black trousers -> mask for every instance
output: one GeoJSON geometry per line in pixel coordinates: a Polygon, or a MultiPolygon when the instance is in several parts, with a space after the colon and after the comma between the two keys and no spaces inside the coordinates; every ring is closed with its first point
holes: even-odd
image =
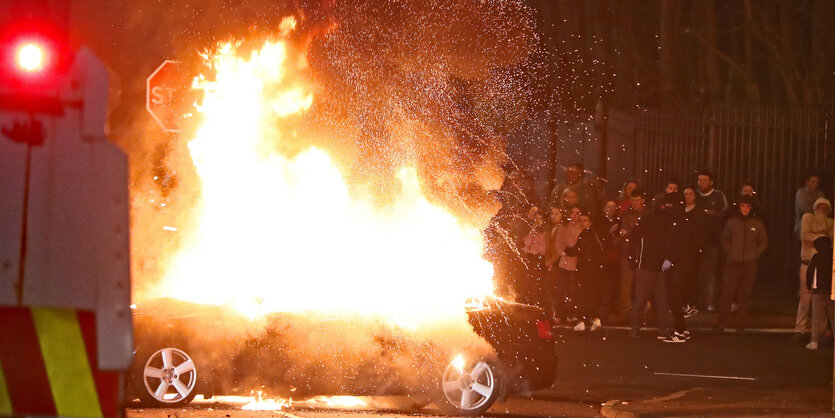
{"type": "Polygon", "coordinates": [[[579,307],[577,295],[578,291],[577,272],[557,268],[558,272],[554,289],[555,318],[565,318],[579,316],[579,307]]]}
{"type": "Polygon", "coordinates": [[[616,312],[617,308],[617,303],[620,284],[620,265],[619,260],[612,262],[604,262],[603,267],[603,274],[601,279],[602,283],[602,298],[600,311],[601,319],[606,319],[611,312],[616,312]]]}
{"type": "Polygon", "coordinates": [[[602,269],[592,269],[588,272],[581,268],[577,273],[578,288],[579,310],[584,321],[588,322],[596,318],[601,318],[603,287],[602,269]]]}
{"type": "Polygon", "coordinates": [[[632,330],[640,330],[643,311],[647,303],[651,301],[656,311],[658,322],[658,328],[661,334],[665,334],[669,332],[670,328],[670,319],[669,308],[666,295],[666,284],[664,278],[664,273],[659,271],[638,269],[636,274],[634,295],[630,319],[632,330]]]}
{"type": "Polygon", "coordinates": [[[700,293],[699,278],[700,253],[696,252],[675,264],[676,273],[680,277],[682,288],[683,305],[698,306],[700,293]]]}
{"type": "Polygon", "coordinates": [[[697,276],[677,266],[665,273],[667,300],[670,308],[675,331],[682,333],[687,329],[683,311],[686,301],[686,293],[690,288],[691,283],[698,285],[697,276]]]}

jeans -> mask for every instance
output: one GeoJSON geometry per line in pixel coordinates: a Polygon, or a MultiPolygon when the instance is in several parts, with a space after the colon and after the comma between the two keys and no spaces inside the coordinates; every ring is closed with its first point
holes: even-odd
{"type": "Polygon", "coordinates": [[[718,249],[715,245],[704,249],[699,265],[699,269],[700,297],[701,303],[704,308],[716,305],[716,289],[717,279],[718,257],[718,249]]]}
{"type": "Polygon", "coordinates": [[[795,332],[804,333],[810,332],[810,320],[809,315],[811,307],[811,302],[812,296],[806,285],[806,275],[808,265],[802,262],[799,271],[799,302],[796,317],[795,332]]]}
{"type": "Polygon", "coordinates": [[[717,325],[723,328],[730,314],[731,307],[735,299],[737,304],[738,326],[739,329],[744,329],[747,322],[747,317],[750,299],[757,272],[757,261],[745,263],[730,263],[725,265],[723,275],[723,289],[719,317],[717,325]]]}

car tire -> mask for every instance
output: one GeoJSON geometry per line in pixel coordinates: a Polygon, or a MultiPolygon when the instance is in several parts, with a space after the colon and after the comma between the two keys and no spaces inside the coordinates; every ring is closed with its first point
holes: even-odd
{"type": "Polygon", "coordinates": [[[147,352],[139,358],[139,367],[132,383],[133,388],[136,392],[141,403],[146,406],[165,407],[183,406],[191,402],[198,393],[198,366],[193,357],[181,349],[172,347],[164,347],[157,350],[147,352]]]}
{"type": "Polygon", "coordinates": [[[501,384],[502,380],[498,363],[494,361],[474,360],[461,365],[456,361],[451,362],[444,371],[441,381],[442,398],[438,406],[444,411],[467,416],[481,415],[489,409],[498,398],[501,392],[501,384]]]}

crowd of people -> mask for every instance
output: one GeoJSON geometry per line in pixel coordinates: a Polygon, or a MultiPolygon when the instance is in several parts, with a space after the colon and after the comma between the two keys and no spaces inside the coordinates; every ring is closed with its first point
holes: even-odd
{"type": "MultiPolygon", "coordinates": [[[[626,181],[616,198],[606,200],[599,178],[588,178],[581,163],[566,167],[566,183],[557,185],[545,204],[536,199],[532,182],[517,172],[511,173],[501,195],[502,209],[486,232],[489,254],[493,259],[502,293],[519,301],[540,306],[551,314],[555,323],[570,326],[576,331],[596,331],[609,324],[627,323],[631,326],[630,338],[638,338],[640,328],[651,319],[657,324],[660,340],[672,343],[685,343],[691,338],[686,319],[704,310],[717,312],[713,330],[721,332],[733,322],[738,331],[744,331],[748,323],[749,306],[759,261],[768,246],[768,235],[762,218],[763,212],[751,182],[744,182],[730,203],[725,194],[716,188],[714,175],[706,170],[698,172],[692,185],[669,180],[662,191],[649,198],[637,181],[626,181]]],[[[801,244],[800,295],[797,319],[798,335],[811,334],[808,348],[817,349],[822,334],[832,321],[833,307],[829,298],[832,266],[831,247],[832,232],[831,203],[818,191],[819,177],[810,175],[797,194],[797,234],[801,244]]]]}

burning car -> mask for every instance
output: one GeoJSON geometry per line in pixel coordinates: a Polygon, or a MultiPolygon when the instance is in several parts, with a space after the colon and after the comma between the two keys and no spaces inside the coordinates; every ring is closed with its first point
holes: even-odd
{"type": "MultiPolygon", "coordinates": [[[[453,137],[455,121],[441,117],[460,107],[452,100],[432,118],[422,121],[413,101],[405,99],[423,88],[404,84],[401,104],[387,100],[379,103],[388,115],[391,145],[378,150],[392,155],[368,154],[376,140],[365,116],[343,114],[344,96],[332,78],[315,72],[304,36],[292,36],[297,21],[291,16],[281,22],[277,33],[248,40],[230,40],[200,54],[199,64],[184,58],[181,65],[193,69],[194,108],[184,109],[183,131],[167,141],[163,164],[177,179],[160,192],[146,170],[138,172],[133,197],[134,284],[136,352],[129,388],[146,404],[185,405],[197,395],[262,393],[282,400],[320,394],[407,395],[419,405],[434,401],[463,413],[480,413],[505,395],[551,385],[556,365],[548,322],[540,309],[494,298],[493,265],[484,258],[483,229],[499,205],[488,192],[501,184],[502,143],[492,129],[479,129],[478,159],[465,156],[453,137]]],[[[432,104],[451,87],[445,82],[433,84],[444,93],[428,95],[432,104]]],[[[456,121],[473,119],[455,110],[456,121]]],[[[435,69],[425,75],[440,77],[435,69]]]]}
{"type": "Polygon", "coordinates": [[[550,326],[543,311],[536,307],[494,299],[468,307],[467,317],[471,330],[489,344],[487,351],[476,341],[461,340],[466,345],[449,349],[443,337],[430,339],[396,326],[354,317],[338,318],[312,314],[274,313],[254,321],[245,319],[221,307],[189,304],[169,299],[160,299],[138,305],[135,310],[136,351],[127,386],[131,396],[150,406],[178,406],[188,404],[199,394],[208,397],[218,394],[250,394],[256,390],[266,396],[288,400],[320,395],[383,396],[406,395],[417,408],[435,401],[440,408],[463,414],[481,414],[496,402],[514,393],[530,391],[550,386],[554,380],[557,363],[550,326]]]}

